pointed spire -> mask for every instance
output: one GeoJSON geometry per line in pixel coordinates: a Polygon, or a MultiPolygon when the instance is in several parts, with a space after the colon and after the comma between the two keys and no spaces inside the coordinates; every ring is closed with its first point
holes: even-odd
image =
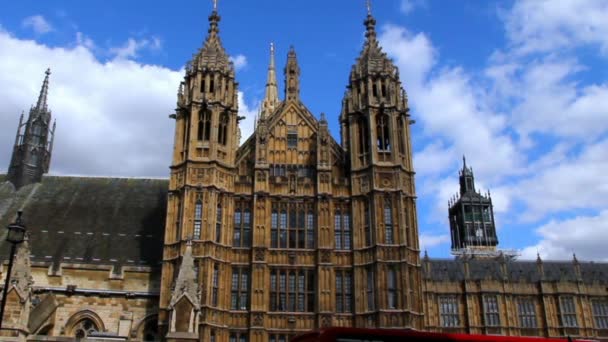
{"type": "Polygon", "coordinates": [[[466,158],[464,154],[463,153],[463,158],[462,156],[463,162],[463,170],[466,170],[466,158]]]}
{"type": "Polygon", "coordinates": [[[327,121],[326,116],[324,112],[321,112],[320,117],[320,123],[325,124],[327,124],[327,121]]]}
{"type": "Polygon", "coordinates": [[[42,85],[37,104],[35,108],[39,111],[41,110],[46,112],[47,108],[47,97],[48,93],[49,77],[51,73],[50,68],[47,68],[46,72],[45,73],[46,75],[42,85]]]}
{"type": "Polygon", "coordinates": [[[197,68],[201,66],[210,67],[214,67],[222,69],[227,68],[233,70],[233,66],[224,48],[223,48],[219,34],[219,23],[221,19],[217,10],[217,1],[214,0],[212,13],[208,18],[209,24],[208,34],[203,46],[188,65],[187,70],[197,70],[197,68]]]}
{"type": "Polygon", "coordinates": [[[371,12],[371,0],[366,0],[367,13],[369,17],[370,16],[372,15],[371,12]]]}
{"type": "Polygon", "coordinates": [[[285,69],[285,101],[294,100],[299,100],[300,90],[300,85],[299,81],[300,71],[295,50],[293,46],[291,46],[288,55],[287,63],[285,69]]]}
{"type": "Polygon", "coordinates": [[[194,306],[198,308],[199,304],[197,280],[197,274],[195,273],[194,260],[192,253],[192,245],[191,240],[188,240],[185,251],[182,257],[181,263],[175,284],[175,288],[172,296],[171,305],[175,305],[180,298],[184,295],[187,296],[194,306]]]}
{"type": "Polygon", "coordinates": [[[265,97],[262,104],[262,115],[271,114],[279,103],[278,90],[277,82],[276,78],[275,59],[275,50],[274,45],[272,42],[270,45],[270,59],[267,76],[267,81],[266,86],[265,97]]]}

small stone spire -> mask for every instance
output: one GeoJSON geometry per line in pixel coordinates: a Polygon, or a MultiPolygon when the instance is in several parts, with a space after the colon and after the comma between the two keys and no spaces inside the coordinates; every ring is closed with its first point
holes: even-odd
{"type": "Polygon", "coordinates": [[[372,14],[371,7],[371,0],[366,0],[367,13],[369,17],[370,16],[372,15],[371,12],[372,14]]]}
{"type": "Polygon", "coordinates": [[[299,100],[300,92],[300,81],[299,83],[300,70],[297,59],[297,55],[293,46],[291,46],[288,55],[287,64],[285,68],[285,101],[295,101],[299,100]]]}
{"type": "Polygon", "coordinates": [[[208,16],[209,23],[208,34],[203,46],[188,65],[187,70],[194,71],[202,67],[210,69],[229,69],[228,71],[233,72],[233,66],[229,59],[229,57],[222,45],[219,33],[219,23],[221,18],[217,10],[217,5],[214,1],[214,7],[209,17],[208,16]]]}
{"type": "Polygon", "coordinates": [[[271,114],[279,103],[278,90],[276,75],[275,60],[275,50],[274,45],[272,42],[270,45],[270,59],[267,76],[267,80],[265,93],[265,97],[262,104],[262,115],[267,115],[271,114]]]}
{"type": "Polygon", "coordinates": [[[41,110],[46,112],[47,108],[47,98],[49,82],[49,77],[51,73],[50,68],[47,68],[46,72],[45,73],[46,75],[42,85],[37,104],[35,108],[39,111],[41,110]]]}
{"type": "Polygon", "coordinates": [[[197,277],[194,266],[194,259],[192,255],[192,248],[190,239],[187,243],[185,251],[182,257],[181,263],[175,285],[175,289],[172,296],[171,305],[175,305],[183,295],[187,296],[192,303],[197,309],[200,305],[198,295],[197,277]]]}

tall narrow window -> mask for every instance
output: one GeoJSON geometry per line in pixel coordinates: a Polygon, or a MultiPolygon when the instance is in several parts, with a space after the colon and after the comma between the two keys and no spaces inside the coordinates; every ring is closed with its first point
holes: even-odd
{"type": "Polygon", "coordinates": [[[247,202],[238,202],[235,206],[234,218],[233,237],[233,247],[251,247],[251,213],[247,202]]]}
{"type": "Polygon", "coordinates": [[[297,218],[296,213],[295,206],[292,205],[289,212],[289,230],[288,234],[289,244],[289,248],[296,248],[297,246],[297,218]]]}
{"type": "Polygon", "coordinates": [[[211,122],[211,112],[204,107],[199,111],[199,117],[197,133],[197,139],[200,141],[209,141],[210,136],[211,122]]]}
{"type": "Polygon", "coordinates": [[[217,212],[216,217],[216,231],[215,242],[219,243],[221,240],[221,236],[223,213],[222,209],[221,198],[218,198],[217,212]]]}
{"type": "Polygon", "coordinates": [[[560,308],[562,324],[565,327],[570,327],[574,328],[578,326],[577,321],[576,311],[574,299],[572,296],[564,296],[560,298],[560,308]]]}
{"type": "Polygon", "coordinates": [[[523,328],[537,328],[537,323],[535,307],[533,300],[530,298],[520,298],[517,303],[518,312],[520,327],[523,328]]]}
{"type": "Polygon", "coordinates": [[[223,145],[227,145],[227,131],[229,119],[228,113],[224,112],[220,115],[220,119],[218,129],[218,142],[223,145]]]}
{"type": "Polygon", "coordinates": [[[393,309],[397,308],[398,304],[397,278],[397,273],[394,267],[389,267],[387,271],[387,282],[388,304],[388,308],[393,309]]]}
{"type": "Polygon", "coordinates": [[[278,247],[278,212],[274,209],[271,214],[271,247],[276,248],[278,247]]]}
{"type": "Polygon", "coordinates": [[[359,117],[357,126],[359,130],[358,132],[359,144],[359,148],[360,160],[362,164],[365,164],[366,158],[369,151],[369,132],[366,119],[365,117],[359,117]]]}
{"type": "Polygon", "coordinates": [[[215,330],[211,330],[210,333],[210,342],[216,342],[216,339],[215,330]]]}
{"type": "Polygon", "coordinates": [[[202,202],[200,199],[196,201],[195,207],[194,224],[193,235],[193,239],[198,240],[201,238],[201,232],[202,210],[202,202]]]}
{"type": "Polygon", "coordinates": [[[339,250],[342,249],[342,224],[341,215],[340,211],[336,211],[334,215],[334,223],[335,243],[335,249],[339,250]]]}
{"type": "Polygon", "coordinates": [[[376,118],[377,147],[379,152],[391,152],[390,131],[390,127],[389,123],[390,119],[388,115],[381,113],[379,113],[376,118]]]}
{"type": "Polygon", "coordinates": [[[284,209],[280,214],[280,233],[279,231],[280,239],[280,248],[287,248],[287,213],[284,209]]]}
{"type": "Polygon", "coordinates": [[[177,241],[181,241],[181,226],[182,206],[182,202],[180,196],[176,197],[177,205],[176,219],[175,226],[175,240],[177,241]]]}
{"type": "Polygon", "coordinates": [[[212,296],[211,303],[214,307],[218,306],[218,302],[219,280],[219,266],[218,264],[214,264],[212,280],[212,296]]]}
{"type": "Polygon", "coordinates": [[[311,249],[315,247],[314,244],[314,215],[312,211],[309,211],[307,214],[306,224],[307,236],[307,248],[311,249]]]}
{"type": "Polygon", "coordinates": [[[315,275],[313,270],[298,270],[270,269],[270,311],[289,312],[314,312],[315,286],[315,275]]]}
{"type": "Polygon", "coordinates": [[[365,242],[365,246],[371,246],[372,244],[372,234],[371,223],[370,210],[369,201],[365,199],[364,206],[364,228],[365,242]]]}
{"type": "Polygon", "coordinates": [[[485,326],[494,327],[500,326],[500,318],[498,304],[498,300],[496,295],[483,295],[483,306],[485,322],[485,326]]]}
{"type": "Polygon", "coordinates": [[[335,250],[347,250],[351,249],[351,236],[350,217],[350,213],[348,212],[348,208],[342,208],[335,212],[334,222],[335,240],[335,250]]]}
{"type": "Polygon", "coordinates": [[[247,310],[249,304],[248,297],[249,275],[249,269],[242,267],[234,267],[232,275],[231,300],[231,310],[247,310]]]}
{"type": "Polygon", "coordinates": [[[608,329],[608,300],[601,300],[592,300],[592,306],[593,316],[595,324],[595,329],[608,329]]]}
{"type": "Polygon", "coordinates": [[[403,132],[404,128],[404,122],[403,117],[399,117],[398,120],[398,125],[397,129],[398,135],[398,141],[399,151],[402,155],[406,153],[405,148],[405,141],[403,132]]]}
{"type": "Polygon", "coordinates": [[[287,144],[288,148],[297,148],[298,136],[298,135],[296,131],[291,131],[287,133],[287,144]]]}
{"type": "Polygon", "coordinates": [[[439,299],[440,312],[441,324],[442,327],[456,327],[460,326],[459,316],[458,301],[457,296],[440,296],[439,299]]]}
{"type": "Polygon", "coordinates": [[[386,197],[384,200],[384,213],[385,235],[385,243],[390,244],[394,244],[394,232],[392,210],[392,206],[390,198],[386,197]]]}
{"type": "Polygon", "coordinates": [[[336,270],[336,282],[335,286],[336,292],[336,312],[341,313],[345,313],[352,312],[352,272],[345,270],[336,270]]]}
{"type": "Polygon", "coordinates": [[[229,336],[229,342],[246,342],[248,341],[248,337],[247,332],[231,332],[229,336]]]}
{"type": "Polygon", "coordinates": [[[375,286],[375,278],[374,273],[373,266],[368,266],[366,270],[366,288],[367,306],[367,310],[370,311],[374,311],[375,309],[375,290],[374,292],[375,286]]]}

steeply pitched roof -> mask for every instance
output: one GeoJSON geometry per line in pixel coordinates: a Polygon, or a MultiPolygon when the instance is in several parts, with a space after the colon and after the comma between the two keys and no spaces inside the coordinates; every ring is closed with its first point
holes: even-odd
{"type": "MultiPolygon", "coordinates": [[[[30,243],[33,261],[80,263],[157,266],[161,258],[164,229],[168,180],[44,176],[42,183],[26,186],[16,192],[10,183],[0,183],[0,229],[13,221],[18,210],[23,210],[23,219],[30,235],[30,243]]],[[[0,242],[0,256],[5,260],[8,249],[3,237],[0,242]]]]}
{"type": "MultiPolygon", "coordinates": [[[[542,275],[537,261],[521,260],[505,260],[506,278],[511,282],[537,282],[541,280],[552,282],[564,281],[569,282],[577,282],[577,275],[575,265],[572,261],[542,261],[542,275]]],[[[460,259],[423,259],[423,264],[427,262],[430,267],[430,273],[424,272],[424,276],[427,280],[436,281],[461,281],[465,279],[464,261],[460,259]]],[[[501,259],[468,259],[468,266],[469,270],[468,279],[473,280],[493,280],[502,281],[501,259]]],[[[586,262],[579,262],[582,281],[587,284],[597,283],[602,284],[608,284],[608,263],[586,262]]]]}

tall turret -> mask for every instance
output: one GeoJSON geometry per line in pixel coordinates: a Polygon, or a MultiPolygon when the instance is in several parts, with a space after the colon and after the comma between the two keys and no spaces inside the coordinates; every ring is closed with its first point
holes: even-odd
{"type": "Polygon", "coordinates": [[[50,69],[47,69],[46,73],[36,105],[31,107],[27,121],[23,123],[24,115],[21,114],[8,173],[8,180],[18,189],[24,186],[35,183],[40,182],[43,174],[47,173],[49,169],[55,129],[55,122],[51,127],[51,112],[48,108],[47,101],[49,86],[50,69]]]}
{"type": "Polygon", "coordinates": [[[460,185],[459,194],[453,197],[448,203],[449,209],[449,217],[452,245],[452,249],[455,255],[465,254],[486,255],[495,255],[498,242],[495,225],[492,201],[490,193],[482,194],[476,191],[473,170],[467,166],[465,157],[463,155],[463,166],[459,173],[459,181],[460,185]]]}
{"type": "Polygon", "coordinates": [[[204,278],[213,272],[217,275],[229,271],[229,263],[216,263],[218,259],[226,258],[221,248],[229,242],[229,214],[232,204],[234,185],[236,152],[239,144],[237,85],[234,66],[224,48],[219,35],[220,16],[215,2],[209,18],[208,34],[203,45],[187,65],[184,79],[181,83],[178,91],[176,112],[169,117],[175,119],[175,139],[167,208],[161,288],[159,320],[159,329],[168,341],[189,339],[196,340],[209,340],[213,317],[219,311],[229,309],[229,303],[217,296],[217,288],[204,278]],[[211,294],[215,287],[216,295],[211,294]]]}
{"type": "Polygon", "coordinates": [[[298,64],[297,57],[294,47],[292,46],[289,51],[286,66],[284,70],[285,76],[285,101],[298,101],[300,98],[300,69],[298,64]]]}
{"type": "Polygon", "coordinates": [[[364,23],[366,30],[366,39],[362,50],[351,70],[347,89],[343,100],[340,118],[343,148],[347,151],[350,162],[351,187],[355,227],[361,227],[359,235],[355,237],[355,248],[381,248],[390,253],[400,253],[411,262],[405,263],[395,263],[377,255],[369,254],[368,265],[359,269],[356,278],[365,280],[369,295],[359,308],[360,312],[375,313],[375,319],[368,318],[363,324],[376,327],[403,326],[422,328],[421,284],[413,166],[410,127],[411,123],[406,96],[400,82],[398,69],[382,50],[375,29],[376,21],[368,4],[368,12],[364,23]],[[406,301],[394,295],[395,291],[413,294],[406,301]],[[388,311],[398,313],[389,319],[388,311]],[[404,283],[396,279],[408,279],[404,283]],[[371,297],[376,290],[379,294],[371,297]]]}

